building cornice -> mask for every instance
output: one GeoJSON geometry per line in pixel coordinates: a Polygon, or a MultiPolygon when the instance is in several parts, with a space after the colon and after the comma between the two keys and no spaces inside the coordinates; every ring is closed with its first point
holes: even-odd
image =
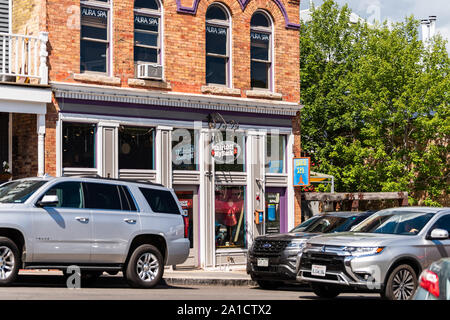
{"type": "Polygon", "coordinates": [[[218,97],[210,95],[178,93],[174,92],[165,92],[126,88],[113,88],[105,86],[51,82],[51,86],[56,98],[80,100],[98,101],[131,104],[138,104],[195,109],[202,109],[222,111],[252,113],[293,117],[302,108],[298,104],[280,101],[268,101],[259,99],[255,99],[231,97],[218,97]]]}

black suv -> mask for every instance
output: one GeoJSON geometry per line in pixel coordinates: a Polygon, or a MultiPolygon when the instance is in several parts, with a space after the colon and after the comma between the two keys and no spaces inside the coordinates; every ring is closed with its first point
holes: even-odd
{"type": "Polygon", "coordinates": [[[257,282],[259,286],[265,289],[275,289],[284,283],[296,283],[296,260],[298,252],[302,249],[306,241],[315,236],[325,233],[343,232],[348,231],[353,227],[372,215],[375,211],[366,211],[364,212],[329,212],[314,216],[293,229],[289,233],[281,234],[274,234],[257,237],[249,251],[247,262],[247,272],[253,280],[257,282]]]}

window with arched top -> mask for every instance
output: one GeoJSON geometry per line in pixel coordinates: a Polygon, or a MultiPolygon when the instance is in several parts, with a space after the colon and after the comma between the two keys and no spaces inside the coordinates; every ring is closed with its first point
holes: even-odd
{"type": "Polygon", "coordinates": [[[251,25],[251,32],[250,36],[251,40],[251,87],[254,88],[271,89],[272,61],[272,22],[265,12],[257,11],[252,17],[250,25],[251,25]]]}
{"type": "Polygon", "coordinates": [[[136,64],[143,63],[150,63],[161,64],[161,6],[159,0],[136,0],[134,10],[134,60],[136,64]]]}
{"type": "Polygon", "coordinates": [[[230,72],[229,64],[230,62],[230,48],[229,44],[230,32],[230,16],[227,11],[222,5],[216,4],[212,4],[208,9],[206,13],[206,83],[209,84],[223,85],[227,86],[229,84],[230,72]]]}

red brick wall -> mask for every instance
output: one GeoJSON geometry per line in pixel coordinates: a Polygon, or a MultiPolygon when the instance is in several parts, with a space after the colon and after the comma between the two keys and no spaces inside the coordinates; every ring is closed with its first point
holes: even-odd
{"type": "MultiPolygon", "coordinates": [[[[250,90],[250,19],[255,10],[262,9],[270,13],[274,21],[275,57],[275,92],[283,94],[283,101],[299,102],[299,31],[285,28],[285,19],[275,2],[264,0],[251,0],[243,12],[237,0],[221,0],[227,6],[232,15],[233,87],[242,90],[241,96],[245,98],[245,90],[250,90]]],[[[177,13],[176,0],[164,2],[164,41],[165,75],[167,81],[171,86],[171,91],[201,94],[201,88],[205,83],[205,14],[209,5],[216,1],[210,0],[201,0],[196,15],[177,13]]],[[[73,75],[80,72],[79,54],[80,48],[79,11],[74,10],[79,4],[79,0],[48,0],[47,15],[50,49],[50,81],[84,82],[73,79],[73,75]]],[[[114,1],[113,14],[113,71],[111,76],[121,78],[121,87],[128,87],[128,78],[134,78],[133,47],[133,0],[114,1]]],[[[298,4],[286,0],[283,1],[290,17],[290,21],[298,22],[298,4]]],[[[183,0],[182,5],[191,6],[192,2],[183,0]]],[[[160,90],[160,88],[150,86],[146,89],[160,90]]]]}
{"type": "Polygon", "coordinates": [[[13,127],[12,150],[13,164],[12,168],[13,170],[12,174],[14,179],[36,176],[38,170],[37,166],[38,162],[37,157],[37,120],[36,115],[26,114],[13,114],[13,127]]]}

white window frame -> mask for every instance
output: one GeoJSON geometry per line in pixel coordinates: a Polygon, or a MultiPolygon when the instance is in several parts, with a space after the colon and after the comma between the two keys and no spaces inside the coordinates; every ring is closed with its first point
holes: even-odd
{"type": "MultiPolygon", "coordinates": [[[[274,74],[275,57],[274,52],[274,22],[270,14],[263,10],[258,10],[253,13],[252,18],[256,14],[262,14],[266,17],[269,22],[270,26],[268,27],[255,27],[250,24],[250,49],[251,47],[251,41],[252,43],[251,34],[252,32],[256,32],[266,34],[268,34],[270,38],[269,41],[268,56],[269,60],[260,60],[252,59],[250,54],[250,65],[253,61],[258,62],[269,64],[268,72],[267,77],[268,84],[267,88],[255,87],[250,83],[252,90],[264,90],[273,92],[275,87],[274,74]]],[[[251,71],[251,64],[250,66],[250,73],[251,71]]]]}
{"type": "MultiPolygon", "coordinates": [[[[163,65],[163,40],[162,42],[163,36],[163,7],[161,1],[155,0],[159,7],[159,10],[142,9],[142,8],[138,9],[134,7],[133,10],[133,53],[136,46],[147,48],[156,49],[158,50],[157,58],[157,64],[163,65]],[[134,20],[136,14],[143,16],[146,16],[159,19],[158,28],[158,34],[157,47],[150,46],[144,45],[136,45],[135,42],[134,37],[136,30],[134,27],[134,20]]],[[[133,55],[133,59],[135,66],[139,63],[148,63],[150,62],[138,61],[134,61],[134,53],[133,55]]],[[[138,32],[151,33],[155,33],[147,30],[136,29],[138,30],[142,30],[138,32]]]]}
{"type": "MultiPolygon", "coordinates": [[[[113,4],[113,0],[108,0],[108,2],[97,1],[93,0],[80,0],[80,47],[83,40],[84,40],[81,34],[82,20],[81,11],[82,7],[87,7],[104,10],[108,12],[107,25],[107,40],[102,40],[87,38],[85,40],[108,44],[107,45],[106,56],[106,72],[99,72],[87,70],[81,71],[81,56],[80,57],[80,72],[88,74],[97,74],[110,76],[112,72],[113,68],[113,37],[112,26],[113,4]]],[[[79,54],[81,55],[81,49],[79,54]]]]}
{"type": "Polygon", "coordinates": [[[215,86],[219,86],[223,87],[232,88],[232,44],[232,21],[230,12],[226,6],[218,2],[214,2],[209,6],[207,10],[214,6],[220,7],[224,11],[227,16],[227,21],[218,20],[212,19],[211,20],[205,19],[205,81],[207,85],[215,86]],[[226,50],[226,55],[224,55],[209,53],[206,50],[206,27],[209,26],[218,27],[227,29],[226,50]],[[225,84],[209,83],[206,80],[206,58],[209,56],[213,57],[226,58],[227,60],[226,66],[225,70],[226,72],[225,79],[225,84]]]}

